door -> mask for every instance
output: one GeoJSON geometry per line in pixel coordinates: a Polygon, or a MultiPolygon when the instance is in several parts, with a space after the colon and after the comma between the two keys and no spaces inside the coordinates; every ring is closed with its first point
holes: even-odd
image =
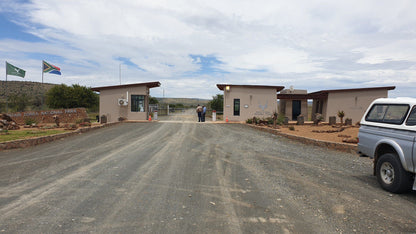
{"type": "Polygon", "coordinates": [[[293,100],[292,103],[292,120],[297,120],[297,118],[301,113],[301,101],[299,100],[293,100]]]}

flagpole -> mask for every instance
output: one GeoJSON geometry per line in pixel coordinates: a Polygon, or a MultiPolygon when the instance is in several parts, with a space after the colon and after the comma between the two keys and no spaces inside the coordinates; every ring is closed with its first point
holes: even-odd
{"type": "Polygon", "coordinates": [[[7,90],[8,92],[7,77],[7,60],[5,64],[6,66],[6,82],[5,89],[6,103],[6,113],[8,113],[8,94],[7,90]]]}
{"type": "MultiPolygon", "coordinates": [[[[42,81],[41,90],[43,90],[44,75],[43,68],[44,61],[42,60],[41,70],[42,76],[42,81]]],[[[45,92],[41,91],[42,92],[41,107],[42,111],[44,108],[44,93],[45,92]]]]}
{"type": "Polygon", "coordinates": [[[43,65],[43,59],[42,61],[41,69],[42,73],[42,85],[43,83],[44,78],[43,65]]]}

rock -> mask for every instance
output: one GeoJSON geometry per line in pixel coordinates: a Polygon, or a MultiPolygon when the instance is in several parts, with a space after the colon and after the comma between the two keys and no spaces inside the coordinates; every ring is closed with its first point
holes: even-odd
{"type": "Polygon", "coordinates": [[[60,121],[59,116],[55,115],[54,114],[53,118],[55,122],[55,123],[59,128],[60,124],[60,121]]]}
{"type": "Polygon", "coordinates": [[[0,114],[0,127],[1,129],[14,130],[20,129],[20,128],[14,120],[9,116],[5,114],[0,114]]]}
{"type": "Polygon", "coordinates": [[[297,123],[295,124],[299,125],[303,125],[304,123],[304,116],[303,115],[299,115],[297,118],[297,123]]]}
{"type": "Polygon", "coordinates": [[[348,138],[352,138],[350,137],[352,136],[348,135],[339,134],[338,137],[348,138]]]}
{"type": "Polygon", "coordinates": [[[350,126],[352,125],[352,119],[350,118],[346,118],[345,123],[345,125],[350,126]]]}
{"type": "Polygon", "coordinates": [[[1,120],[5,120],[9,122],[14,122],[14,120],[9,116],[5,114],[0,114],[0,118],[1,120]]]}
{"type": "Polygon", "coordinates": [[[336,123],[336,116],[330,116],[329,119],[329,125],[335,125],[336,123]]]}
{"type": "Polygon", "coordinates": [[[358,139],[356,138],[344,138],[342,141],[345,143],[349,143],[356,144],[358,143],[358,139]]]}

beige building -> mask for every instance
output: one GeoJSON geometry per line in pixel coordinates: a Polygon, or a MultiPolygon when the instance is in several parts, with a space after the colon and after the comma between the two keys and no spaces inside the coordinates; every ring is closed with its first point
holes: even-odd
{"type": "Polygon", "coordinates": [[[388,86],[386,87],[374,87],[368,88],[346,89],[328,90],[324,90],[317,92],[311,93],[309,94],[313,101],[312,112],[312,116],[315,116],[315,113],[320,113],[324,116],[324,121],[328,121],[330,116],[337,116],[338,111],[345,111],[345,118],[351,118],[353,123],[360,121],[363,115],[371,102],[378,98],[388,98],[388,90],[394,90],[396,86],[388,86]]]}
{"type": "Polygon", "coordinates": [[[149,115],[149,89],[161,86],[160,82],[150,82],[146,83],[141,83],[122,85],[113,86],[99,87],[92,88],[93,91],[100,92],[100,117],[102,120],[102,117],[106,118],[107,122],[116,122],[122,120],[147,120],[149,115]]]}
{"type": "Polygon", "coordinates": [[[304,115],[306,120],[308,113],[308,103],[306,98],[307,92],[307,90],[302,90],[296,89],[290,88],[292,89],[286,89],[281,91],[277,98],[278,100],[279,98],[279,113],[283,113],[290,120],[297,120],[298,115],[304,115]],[[291,97],[293,95],[291,94],[299,96],[298,97],[300,98],[296,99],[288,98],[289,99],[283,98],[287,96],[291,97]]]}
{"type": "Polygon", "coordinates": [[[277,101],[276,97],[277,93],[285,87],[281,86],[248,85],[245,85],[217,84],[217,87],[224,92],[224,119],[228,119],[230,121],[236,121],[238,122],[245,121],[250,118],[256,117],[263,118],[272,117],[273,112],[277,111],[277,101]]]}
{"type": "MultiPolygon", "coordinates": [[[[361,120],[362,116],[367,108],[375,99],[388,97],[388,91],[395,89],[395,86],[388,86],[384,87],[377,87],[365,88],[347,89],[325,90],[320,91],[307,94],[291,93],[281,93],[276,96],[280,101],[285,100],[287,101],[292,100],[302,100],[302,102],[306,102],[308,100],[313,100],[311,117],[314,119],[316,113],[321,113],[326,123],[328,121],[330,116],[337,116],[338,111],[344,111],[345,115],[344,119],[349,117],[355,123],[361,120]]],[[[289,114],[294,113],[287,109],[285,113],[283,108],[283,113],[290,118],[289,114]]],[[[304,109],[302,107],[302,115],[304,109]]]]}

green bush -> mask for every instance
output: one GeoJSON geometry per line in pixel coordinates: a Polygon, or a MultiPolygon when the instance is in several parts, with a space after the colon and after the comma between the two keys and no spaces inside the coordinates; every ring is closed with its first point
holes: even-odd
{"type": "Polygon", "coordinates": [[[277,124],[279,125],[283,125],[285,119],[285,115],[281,113],[280,113],[277,118],[277,124]]]}
{"type": "Polygon", "coordinates": [[[253,119],[250,118],[246,120],[247,125],[248,124],[252,124],[253,123],[253,119]]]}
{"type": "Polygon", "coordinates": [[[294,131],[295,129],[296,128],[292,125],[288,127],[290,129],[288,130],[294,131]]]}
{"type": "Polygon", "coordinates": [[[38,122],[36,119],[28,118],[26,118],[24,119],[25,125],[36,125],[38,122]]]}

